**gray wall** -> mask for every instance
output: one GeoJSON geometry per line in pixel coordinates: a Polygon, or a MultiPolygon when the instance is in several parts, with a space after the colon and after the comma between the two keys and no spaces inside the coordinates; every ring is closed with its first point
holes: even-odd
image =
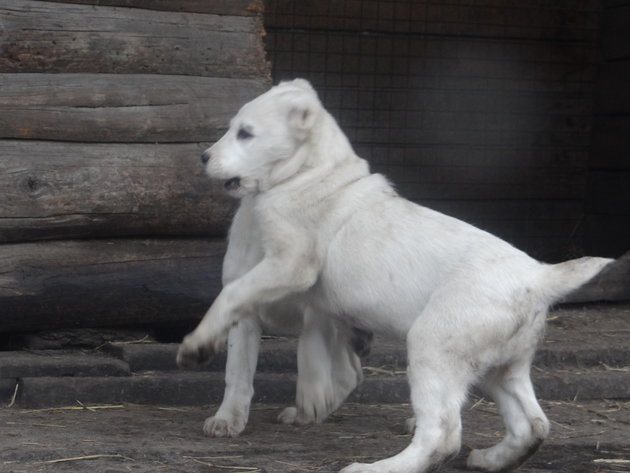
{"type": "Polygon", "coordinates": [[[592,102],[601,6],[598,0],[576,2],[572,0],[503,2],[472,0],[465,2],[429,1],[360,1],[344,0],[312,1],[268,0],[265,20],[267,48],[275,81],[300,75],[311,80],[362,156],[370,161],[374,170],[388,174],[404,196],[473,223],[495,233],[537,257],[548,260],[556,260],[584,253],[584,210],[592,117],[592,102]]]}
{"type": "Polygon", "coordinates": [[[626,0],[606,1],[603,11],[600,43],[601,47],[595,85],[594,121],[585,207],[586,213],[585,226],[585,246],[588,252],[610,256],[616,256],[630,249],[630,1],[626,0]]]}

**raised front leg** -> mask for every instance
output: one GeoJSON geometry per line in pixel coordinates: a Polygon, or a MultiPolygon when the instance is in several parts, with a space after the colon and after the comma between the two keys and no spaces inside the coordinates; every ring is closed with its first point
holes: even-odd
{"type": "Polygon", "coordinates": [[[319,269],[315,255],[307,245],[295,245],[265,258],[249,272],[225,286],[196,329],[184,338],[177,355],[178,365],[185,367],[194,367],[210,359],[224,344],[231,326],[247,316],[254,316],[257,309],[293,294],[307,290],[315,283],[319,269]]]}
{"type": "Polygon", "coordinates": [[[250,317],[242,320],[230,329],[228,337],[228,348],[225,379],[226,385],[223,400],[215,415],[206,419],[203,429],[206,435],[213,437],[237,437],[244,429],[248,420],[251,401],[254,393],[253,382],[257,361],[261,337],[261,328],[257,317],[250,317]]]}

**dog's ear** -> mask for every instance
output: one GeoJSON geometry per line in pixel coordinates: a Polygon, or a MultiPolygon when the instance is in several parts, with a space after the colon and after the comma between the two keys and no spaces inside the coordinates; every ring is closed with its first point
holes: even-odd
{"type": "Polygon", "coordinates": [[[291,81],[284,81],[279,84],[282,85],[287,86],[295,88],[299,88],[312,93],[316,93],[314,89],[308,80],[299,78],[297,78],[291,81]]]}
{"type": "Polygon", "coordinates": [[[303,94],[301,93],[291,101],[288,111],[288,120],[289,126],[305,137],[313,127],[317,119],[321,107],[316,97],[315,97],[310,94],[303,94]]]}

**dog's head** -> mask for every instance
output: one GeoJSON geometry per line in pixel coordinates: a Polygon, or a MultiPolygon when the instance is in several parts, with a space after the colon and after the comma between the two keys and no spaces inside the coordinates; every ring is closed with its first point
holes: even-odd
{"type": "Polygon", "coordinates": [[[206,171],[211,178],[222,180],[226,191],[234,197],[241,197],[245,195],[264,191],[294,174],[302,167],[305,158],[298,151],[309,138],[320,117],[323,112],[323,108],[314,90],[306,80],[297,79],[290,82],[283,82],[243,106],[231,121],[229,129],[221,139],[202,154],[202,161],[206,166],[206,171]]]}

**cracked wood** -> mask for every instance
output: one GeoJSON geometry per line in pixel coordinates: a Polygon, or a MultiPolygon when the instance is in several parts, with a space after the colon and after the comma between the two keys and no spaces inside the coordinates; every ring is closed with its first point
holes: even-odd
{"type": "Polygon", "coordinates": [[[192,324],[201,317],[221,288],[220,269],[225,246],[223,239],[115,239],[101,240],[38,242],[0,246],[0,332],[35,331],[60,328],[84,327],[127,326],[141,324],[192,324]]]}
{"type": "MultiPolygon", "coordinates": [[[[262,43],[262,19],[258,16],[235,16],[146,10],[134,8],[115,8],[108,6],[58,3],[24,0],[3,0],[0,10],[0,22],[3,26],[3,38],[0,59],[0,72],[66,72],[178,74],[221,77],[252,78],[266,76],[268,69],[262,43]]],[[[234,2],[226,13],[246,10],[241,2],[234,2]]]]}
{"type": "Polygon", "coordinates": [[[90,142],[193,142],[212,141],[220,137],[240,105],[249,101],[267,89],[268,85],[265,79],[230,79],[180,76],[163,76],[126,74],[0,74],[0,138],[17,138],[21,139],[90,142]]]}
{"type": "Polygon", "coordinates": [[[140,144],[90,144],[0,140],[0,188],[3,197],[0,201],[0,243],[47,239],[143,235],[182,236],[223,236],[227,230],[236,202],[225,195],[220,186],[208,179],[198,158],[204,146],[200,144],[176,144],[162,145],[140,144]]]}

